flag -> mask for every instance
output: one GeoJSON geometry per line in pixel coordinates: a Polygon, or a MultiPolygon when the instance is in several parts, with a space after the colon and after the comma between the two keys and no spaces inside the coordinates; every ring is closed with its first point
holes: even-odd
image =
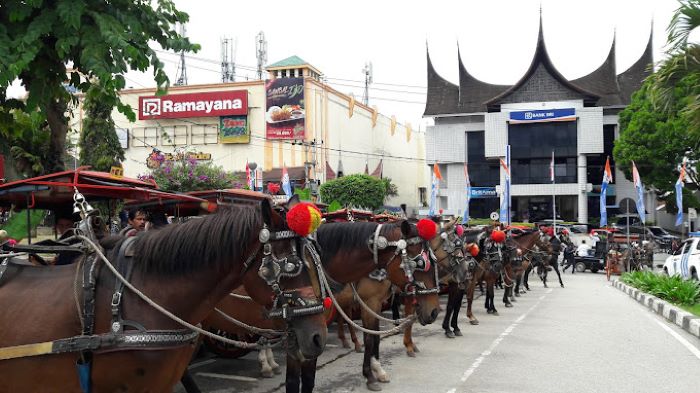
{"type": "Polygon", "coordinates": [[[684,186],[685,176],[685,162],[683,162],[678,180],[675,184],[676,198],[676,202],[678,209],[675,225],[679,226],[683,224],[683,209],[682,200],[683,196],[682,194],[682,190],[684,186]]]}
{"type": "Polygon", "coordinates": [[[434,163],[433,168],[431,187],[431,196],[429,210],[429,216],[435,216],[437,207],[437,196],[439,185],[439,180],[443,180],[437,163],[434,163]]]}
{"type": "Polygon", "coordinates": [[[639,216],[642,223],[646,222],[645,217],[644,192],[644,190],[642,182],[634,161],[632,161],[632,167],[633,181],[637,194],[637,200],[636,205],[639,216]]]}
{"type": "Polygon", "coordinates": [[[368,163],[367,159],[366,162],[364,173],[365,175],[369,175],[368,163]]]}
{"type": "Polygon", "coordinates": [[[469,221],[469,208],[471,195],[471,187],[469,175],[468,170],[467,163],[464,164],[465,181],[466,203],[463,215],[462,224],[468,225],[469,221]]]}
{"type": "Polygon", "coordinates": [[[287,171],[286,166],[283,166],[282,171],[282,177],[281,181],[282,185],[282,188],[287,198],[289,198],[293,195],[291,187],[290,179],[287,171]]]}
{"type": "Polygon", "coordinates": [[[254,190],[253,185],[253,181],[251,173],[251,170],[249,166],[248,161],[246,161],[246,168],[245,166],[246,174],[246,184],[250,190],[254,190]]]}
{"type": "Polygon", "coordinates": [[[554,156],[554,151],[552,151],[552,156],[550,164],[550,181],[554,183],[555,179],[555,173],[554,169],[555,165],[554,156]]]}
{"type": "Polygon", "coordinates": [[[610,166],[610,161],[608,156],[605,165],[602,182],[601,188],[600,199],[600,227],[604,227],[607,226],[607,205],[606,200],[608,184],[612,181],[612,174],[610,166]]]}
{"type": "Polygon", "coordinates": [[[326,181],[336,179],[336,174],[333,170],[328,161],[326,161],[326,181]]]}
{"type": "Polygon", "coordinates": [[[511,176],[509,167],[510,163],[510,145],[506,145],[506,160],[500,159],[500,163],[505,173],[505,185],[503,195],[503,200],[501,203],[499,218],[501,223],[510,224],[510,190],[511,176]]]}
{"type": "Polygon", "coordinates": [[[376,168],[371,174],[371,176],[377,178],[382,179],[383,177],[383,159],[380,159],[380,162],[379,162],[377,167],[376,168]]]}

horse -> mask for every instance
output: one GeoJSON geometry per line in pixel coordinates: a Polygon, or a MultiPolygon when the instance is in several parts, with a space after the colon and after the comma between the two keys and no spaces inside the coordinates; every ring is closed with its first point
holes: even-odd
{"type": "MultiPolygon", "coordinates": [[[[415,291],[419,298],[416,313],[420,324],[432,323],[438,316],[438,308],[437,283],[435,277],[435,265],[428,262],[423,243],[417,236],[416,226],[405,221],[383,224],[381,231],[386,231],[387,235],[383,235],[390,244],[407,237],[405,254],[399,253],[395,247],[384,247],[385,255],[381,255],[375,246],[378,242],[372,240],[376,235],[376,229],[381,224],[373,223],[340,223],[326,224],[319,229],[317,236],[322,252],[324,264],[336,261],[347,264],[347,257],[362,258],[366,261],[373,260],[379,267],[383,266],[387,267],[388,281],[401,282],[405,290],[411,292],[415,291]],[[427,267],[426,271],[413,270],[412,266],[427,267]],[[388,236],[393,233],[393,242],[388,236]]],[[[364,334],[365,354],[363,361],[363,374],[367,380],[367,385],[370,390],[381,390],[380,382],[388,382],[388,377],[381,367],[378,356],[379,344],[379,337],[373,334],[364,334]]],[[[301,375],[301,383],[302,393],[313,392],[316,368],[316,360],[303,362],[287,362],[286,393],[299,393],[299,375],[301,375]]],[[[380,322],[364,309],[362,313],[363,327],[377,331],[380,322]]],[[[381,312],[381,301],[368,306],[376,313],[381,312]]],[[[337,281],[342,276],[336,276],[337,281]]]]}
{"type": "MultiPolygon", "coordinates": [[[[170,391],[181,377],[194,351],[196,335],[188,330],[177,330],[181,326],[129,291],[119,292],[116,277],[100,263],[91,263],[92,254],[71,265],[40,267],[8,265],[0,283],[0,302],[3,308],[0,329],[0,374],[13,377],[0,379],[0,391],[82,392],[86,387],[98,391],[170,391]],[[94,314],[79,312],[81,298],[89,294],[80,287],[84,275],[87,283],[94,283],[94,314]],[[87,362],[91,365],[91,376],[78,380],[74,366],[87,362]],[[23,344],[30,344],[33,353],[8,354],[23,344]],[[94,334],[86,335],[84,328],[94,320],[94,334]],[[51,351],[41,351],[48,342],[51,351]],[[138,326],[138,330],[124,329],[138,326]]],[[[124,260],[128,254],[133,254],[129,281],[153,301],[191,324],[197,324],[210,314],[214,306],[234,288],[243,284],[257,302],[272,307],[275,297],[264,273],[271,263],[279,265],[278,257],[298,257],[289,239],[265,239],[263,233],[289,233],[284,219],[271,208],[266,197],[256,206],[239,206],[221,207],[212,215],[140,234],[128,245],[126,240],[120,240],[110,254],[111,261],[124,260]]],[[[290,353],[301,358],[316,358],[324,349],[327,331],[321,313],[293,319],[290,325],[290,353]]],[[[278,290],[294,289],[293,295],[309,304],[319,303],[307,273],[272,281],[278,290]]],[[[284,304],[293,311],[295,305],[284,304]]]]}
{"type": "Polygon", "coordinates": [[[511,301],[515,301],[514,297],[521,297],[520,286],[523,282],[524,273],[529,269],[535,245],[541,249],[545,248],[545,244],[540,239],[542,233],[538,230],[534,230],[508,238],[508,255],[511,260],[515,282],[515,288],[511,287],[508,294],[511,298],[511,301]]]}

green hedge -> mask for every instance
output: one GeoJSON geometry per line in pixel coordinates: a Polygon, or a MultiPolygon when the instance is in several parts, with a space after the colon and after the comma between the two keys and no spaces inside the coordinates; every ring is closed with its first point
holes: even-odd
{"type": "Polygon", "coordinates": [[[677,275],[673,276],[661,275],[648,271],[636,271],[625,273],[621,276],[621,281],[631,286],[639,289],[645,292],[678,305],[689,306],[693,306],[700,303],[700,285],[698,282],[685,280],[677,275]]]}
{"type": "MultiPolygon", "coordinates": [[[[3,229],[7,231],[10,238],[20,241],[26,237],[27,233],[27,219],[26,210],[13,214],[13,215],[4,226],[0,226],[0,229],[3,229]]],[[[45,210],[30,210],[30,216],[31,226],[32,230],[36,228],[45,216],[45,210]]]]}

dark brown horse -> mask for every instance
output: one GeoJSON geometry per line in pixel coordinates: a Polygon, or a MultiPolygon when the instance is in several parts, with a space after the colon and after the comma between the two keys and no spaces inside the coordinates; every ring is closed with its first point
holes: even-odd
{"type": "MultiPolygon", "coordinates": [[[[403,262],[395,247],[387,247],[375,253],[369,242],[379,224],[354,222],[356,223],[335,223],[322,225],[316,234],[322,251],[323,261],[329,276],[339,282],[350,282],[349,277],[357,281],[361,278],[355,275],[359,271],[352,266],[352,260],[364,266],[373,261],[377,261],[376,268],[387,267],[396,274],[405,274],[390,267],[403,262]],[[331,267],[337,265],[343,266],[344,273],[334,274],[331,267]]],[[[316,361],[292,362],[288,359],[286,385],[287,393],[299,393],[300,381],[302,392],[311,393],[315,383],[316,361]]],[[[379,336],[364,334],[365,354],[363,365],[363,374],[367,379],[367,385],[371,388],[380,388],[374,370],[381,370],[378,360],[379,336]]],[[[383,225],[380,233],[389,241],[396,241],[403,238],[417,238],[416,226],[403,221],[383,225]]],[[[438,301],[437,294],[433,296],[427,296],[416,311],[420,323],[431,323],[437,316],[438,301]]],[[[421,282],[429,289],[436,288],[433,266],[428,272],[411,272],[417,282],[421,282]]],[[[380,322],[373,318],[365,320],[366,311],[363,311],[363,327],[377,331],[380,322]]],[[[407,255],[420,255],[420,244],[409,245],[407,249],[407,255]]],[[[371,272],[365,270],[363,276],[371,272]]],[[[393,279],[407,280],[399,277],[393,279]]]]}
{"type": "MultiPolygon", "coordinates": [[[[262,304],[271,305],[273,292],[258,275],[263,255],[258,235],[265,224],[270,231],[287,230],[283,218],[271,210],[268,200],[264,198],[258,206],[236,206],[225,208],[213,215],[145,233],[135,241],[131,283],[154,301],[190,323],[197,324],[211,313],[214,306],[234,288],[244,284],[253,298],[262,304]]],[[[76,307],[76,278],[85,262],[51,267],[27,267],[9,266],[0,283],[0,301],[3,311],[0,321],[0,348],[51,341],[81,335],[81,313],[76,307]]],[[[133,349],[112,348],[94,351],[91,380],[93,391],[143,391],[160,392],[170,391],[182,375],[195,347],[188,341],[178,347],[133,349]]],[[[0,379],[0,392],[31,391],[54,392],[81,392],[75,367],[80,355],[74,352],[27,357],[21,357],[0,361],[0,375],[13,377],[0,379]]],[[[295,343],[292,353],[313,359],[320,354],[325,346],[326,328],[321,314],[295,319],[289,328],[295,343]]],[[[182,329],[180,325],[157,311],[127,289],[121,299],[123,319],[137,322],[149,331],[182,329]]],[[[97,276],[95,310],[95,334],[109,335],[111,325],[110,307],[116,280],[108,268],[102,267],[97,276]]],[[[307,273],[280,281],[281,289],[291,288],[312,303],[317,301],[307,273]]],[[[270,241],[273,254],[279,257],[294,255],[289,241],[270,241]]]]}

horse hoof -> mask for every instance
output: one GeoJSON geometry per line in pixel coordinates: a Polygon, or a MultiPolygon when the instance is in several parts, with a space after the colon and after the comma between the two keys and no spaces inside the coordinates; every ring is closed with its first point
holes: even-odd
{"type": "Polygon", "coordinates": [[[377,382],[367,382],[367,388],[371,391],[381,391],[382,389],[379,383],[377,382]]]}
{"type": "Polygon", "coordinates": [[[264,378],[273,378],[274,375],[272,370],[266,370],[261,372],[261,376],[264,378]]]}
{"type": "Polygon", "coordinates": [[[521,292],[516,292],[515,295],[515,297],[520,297],[521,296],[521,292]]]}
{"type": "Polygon", "coordinates": [[[479,325],[479,321],[475,319],[476,320],[471,320],[468,322],[472,325],[479,325]]]}
{"type": "Polygon", "coordinates": [[[364,352],[362,347],[361,345],[357,345],[356,347],[355,345],[355,352],[358,353],[362,353],[364,352]]]}
{"type": "Polygon", "coordinates": [[[499,316],[499,313],[497,311],[493,311],[492,314],[495,316],[499,316]]]}
{"type": "Polygon", "coordinates": [[[510,303],[506,303],[505,306],[507,308],[511,308],[514,306],[510,303]]]}
{"type": "Polygon", "coordinates": [[[419,353],[421,352],[415,344],[413,346],[413,350],[415,353],[419,353]]]}
{"type": "Polygon", "coordinates": [[[282,371],[280,367],[276,367],[274,368],[273,369],[273,373],[278,375],[282,373],[282,371]]]}
{"type": "Polygon", "coordinates": [[[411,351],[407,351],[407,356],[410,357],[414,358],[416,357],[415,352],[411,351]]]}
{"type": "Polygon", "coordinates": [[[561,288],[564,288],[564,284],[560,284],[561,288]]]}
{"type": "Polygon", "coordinates": [[[455,338],[455,334],[451,331],[447,330],[445,332],[445,336],[448,338],[455,338]]]}
{"type": "Polygon", "coordinates": [[[381,383],[390,383],[390,379],[389,379],[388,375],[378,376],[378,381],[381,383]]]}
{"type": "Polygon", "coordinates": [[[459,337],[463,336],[463,335],[460,330],[455,330],[454,332],[454,336],[458,336],[459,337]]]}

